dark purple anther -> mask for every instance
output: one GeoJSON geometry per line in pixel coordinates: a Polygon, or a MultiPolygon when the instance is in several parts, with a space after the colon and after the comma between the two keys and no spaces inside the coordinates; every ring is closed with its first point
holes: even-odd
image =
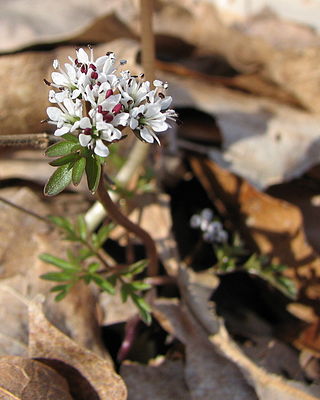
{"type": "Polygon", "coordinates": [[[106,99],[112,95],[113,95],[113,90],[112,89],[108,89],[106,92],[105,99],[106,97],[106,99]]]}
{"type": "Polygon", "coordinates": [[[98,73],[94,71],[91,73],[91,78],[93,79],[97,79],[98,77],[98,73]]]}
{"type": "Polygon", "coordinates": [[[92,135],[92,133],[93,133],[91,128],[85,128],[83,132],[84,134],[88,135],[92,135]]]}
{"type": "Polygon", "coordinates": [[[112,121],[113,119],[113,115],[107,112],[105,113],[103,113],[103,120],[108,123],[112,121]]]}
{"type": "Polygon", "coordinates": [[[98,107],[98,112],[100,113],[104,112],[102,111],[102,107],[100,104],[98,107]]]}
{"type": "Polygon", "coordinates": [[[96,71],[96,66],[95,65],[91,63],[89,66],[89,68],[90,68],[94,71],[96,71]]]}
{"type": "Polygon", "coordinates": [[[81,67],[80,71],[82,72],[80,73],[85,73],[86,74],[88,70],[87,65],[83,64],[81,67]]]}
{"type": "Polygon", "coordinates": [[[115,105],[113,109],[112,108],[112,112],[115,114],[117,114],[121,111],[122,107],[122,104],[118,103],[119,104],[115,105]]]}

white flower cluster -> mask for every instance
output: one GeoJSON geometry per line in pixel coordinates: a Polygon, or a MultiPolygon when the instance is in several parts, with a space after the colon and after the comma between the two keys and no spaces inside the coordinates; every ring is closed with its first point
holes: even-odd
{"type": "Polygon", "coordinates": [[[225,243],[228,239],[228,233],[224,230],[222,225],[220,221],[214,221],[213,218],[214,215],[211,209],[206,208],[202,210],[200,214],[196,214],[191,217],[190,222],[190,226],[193,228],[199,228],[202,232],[202,236],[205,241],[212,243],[225,243]]]}
{"type": "MultiPolygon", "coordinates": [[[[129,126],[140,140],[150,143],[156,141],[160,144],[156,133],[165,131],[170,126],[166,120],[175,120],[176,116],[175,110],[169,109],[172,97],[164,95],[168,85],[158,80],[154,81],[155,88],[151,89],[150,82],[142,80],[143,75],[135,76],[128,71],[117,71],[115,54],[111,52],[94,60],[92,47],[89,47],[90,51],[89,56],[83,48],[76,50],[76,60],[69,57],[70,63],[64,64],[64,70],[56,59],[52,64],[56,70],[51,74],[52,82],[44,81],[53,88],[49,93],[49,101],[57,106],[47,107],[48,123],[58,126],[54,133],[57,137],[72,132],[80,133],[78,137],[81,146],[90,148],[96,154],[104,158],[109,155],[108,144],[121,138],[123,128],[129,126]]],[[[120,65],[124,65],[127,61],[120,61],[120,65]]]]}

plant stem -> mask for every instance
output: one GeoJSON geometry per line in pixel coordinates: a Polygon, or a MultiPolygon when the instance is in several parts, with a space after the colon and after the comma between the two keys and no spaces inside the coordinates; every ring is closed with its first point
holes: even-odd
{"type": "MultiPolygon", "coordinates": [[[[143,67],[146,79],[152,83],[154,81],[155,71],[155,50],[152,18],[153,12],[154,0],[140,0],[141,28],[141,37],[142,57],[143,67]]],[[[115,181],[124,186],[128,186],[127,185],[138,169],[145,161],[149,153],[149,145],[138,141],[135,144],[129,155],[128,160],[115,177],[115,181]]],[[[105,208],[97,201],[88,211],[85,216],[85,220],[90,231],[94,231],[97,227],[106,216],[105,208]]],[[[118,197],[115,193],[110,194],[115,202],[118,197]]]]}
{"type": "Polygon", "coordinates": [[[139,226],[134,223],[123,214],[115,203],[114,203],[104,185],[103,180],[103,175],[101,175],[99,185],[96,192],[98,199],[103,205],[109,216],[117,223],[125,228],[125,229],[134,234],[142,240],[146,248],[147,256],[149,260],[148,275],[153,276],[157,275],[158,271],[158,259],[156,247],[154,242],[150,235],[143,229],[139,226]]]}

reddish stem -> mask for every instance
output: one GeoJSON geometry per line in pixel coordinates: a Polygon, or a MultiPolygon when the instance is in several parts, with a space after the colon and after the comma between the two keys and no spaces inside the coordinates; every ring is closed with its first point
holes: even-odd
{"type": "Polygon", "coordinates": [[[148,273],[149,276],[154,276],[158,274],[158,259],[156,247],[154,242],[148,232],[147,232],[138,225],[134,223],[123,214],[115,203],[114,203],[104,185],[103,181],[103,177],[102,175],[96,192],[98,199],[102,204],[105,208],[110,217],[115,222],[124,227],[125,229],[141,239],[145,245],[147,256],[149,260],[148,273]]]}

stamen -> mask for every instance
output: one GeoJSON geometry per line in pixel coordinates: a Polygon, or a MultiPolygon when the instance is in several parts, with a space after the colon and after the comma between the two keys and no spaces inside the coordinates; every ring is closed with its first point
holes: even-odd
{"type": "Polygon", "coordinates": [[[86,74],[88,70],[88,69],[87,65],[84,65],[84,63],[81,67],[80,71],[82,72],[80,73],[85,73],[86,74]]]}
{"type": "Polygon", "coordinates": [[[97,79],[98,77],[98,73],[95,71],[94,70],[91,74],[91,78],[93,79],[97,79]]]}
{"type": "Polygon", "coordinates": [[[108,89],[105,96],[106,99],[112,95],[113,95],[113,90],[112,89],[108,89]]]}
{"type": "Polygon", "coordinates": [[[46,85],[51,86],[52,86],[52,83],[48,81],[48,80],[44,78],[43,80],[46,85]]]}
{"type": "Polygon", "coordinates": [[[92,133],[93,133],[91,128],[85,128],[83,131],[84,134],[87,135],[92,135],[92,133]]]}
{"type": "Polygon", "coordinates": [[[118,114],[122,109],[122,104],[118,103],[119,104],[115,105],[113,109],[112,108],[112,112],[115,114],[118,114]]]}
{"type": "Polygon", "coordinates": [[[103,120],[108,123],[112,121],[113,120],[113,116],[108,112],[106,112],[108,113],[103,115],[103,120]]]}

